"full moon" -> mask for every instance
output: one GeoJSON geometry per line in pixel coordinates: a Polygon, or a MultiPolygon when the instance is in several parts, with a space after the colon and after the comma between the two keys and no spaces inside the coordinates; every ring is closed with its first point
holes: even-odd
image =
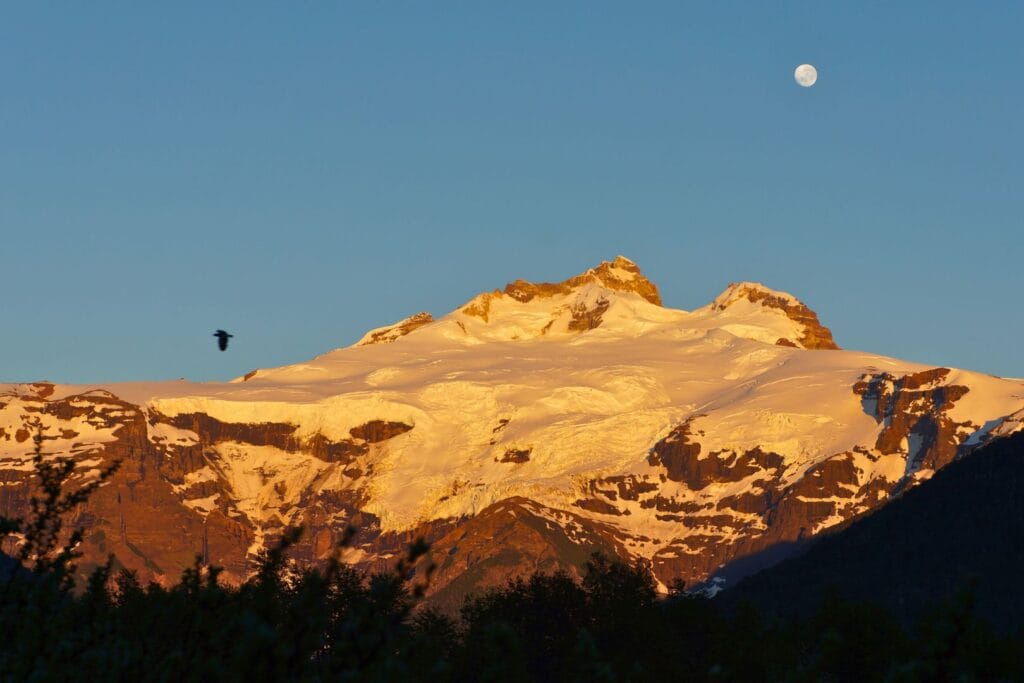
{"type": "Polygon", "coordinates": [[[801,64],[794,70],[794,78],[799,85],[806,88],[813,86],[816,82],[817,78],[817,70],[813,65],[807,64],[801,64]]]}

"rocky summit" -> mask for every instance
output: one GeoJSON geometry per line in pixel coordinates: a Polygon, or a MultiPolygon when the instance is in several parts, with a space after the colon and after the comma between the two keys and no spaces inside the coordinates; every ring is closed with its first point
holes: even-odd
{"type": "Polygon", "coordinates": [[[294,365],[253,371],[229,383],[170,382],[75,386],[48,383],[0,385],[0,515],[25,515],[30,507],[33,435],[42,430],[44,452],[75,459],[74,481],[89,482],[114,460],[122,461],[117,473],[74,513],[74,523],[86,529],[85,560],[97,564],[113,553],[118,563],[158,582],[172,582],[198,555],[238,582],[252,571],[254,557],[292,524],[307,530],[293,556],[298,563],[321,563],[334,554],[367,569],[391,567],[409,541],[421,536],[432,544],[428,560],[437,566],[428,591],[437,604],[453,604],[469,591],[539,570],[562,568],[577,574],[592,551],[601,550],[647,564],[665,589],[678,578],[692,586],[731,577],[775,561],[805,540],[879,506],[985,442],[1021,428],[1024,388],[1022,382],[840,349],[814,311],[792,295],[749,282],[734,283],[706,306],[689,312],[664,306],[658,290],[629,259],[619,257],[559,283],[516,282],[478,296],[439,319],[424,312],[368,332],[358,343],[294,365]],[[350,526],[358,531],[345,548],[338,545],[350,526]]]}

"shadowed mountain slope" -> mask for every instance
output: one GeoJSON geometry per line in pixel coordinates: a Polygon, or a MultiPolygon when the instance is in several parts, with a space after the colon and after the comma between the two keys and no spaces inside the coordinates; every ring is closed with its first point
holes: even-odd
{"type": "Polygon", "coordinates": [[[977,611],[1000,629],[1013,630],[1024,623],[1024,445],[1024,433],[994,441],[936,473],[927,484],[908,491],[894,501],[837,532],[821,536],[803,554],[750,577],[716,597],[728,605],[746,601],[779,614],[807,613],[817,607],[824,592],[834,590],[845,597],[882,603],[906,620],[919,618],[968,587],[974,587],[977,611]]]}

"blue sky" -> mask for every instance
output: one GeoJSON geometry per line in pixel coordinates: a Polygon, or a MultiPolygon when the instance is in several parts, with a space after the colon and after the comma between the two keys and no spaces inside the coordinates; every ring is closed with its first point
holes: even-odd
{"type": "Polygon", "coordinates": [[[124,3],[3,4],[0,18],[0,380],[83,382],[162,378],[227,379],[251,369],[295,362],[354,341],[366,330],[424,309],[442,315],[479,292],[515,279],[560,280],[619,253],[636,260],[675,308],[700,307],[733,280],[758,280],[796,294],[816,310],[844,347],[1011,376],[1024,376],[1022,296],[1024,105],[1024,4],[999,2],[805,3],[310,3],[167,3],[161,10],[124,3]],[[820,81],[810,90],[796,86],[791,71],[803,61],[817,65],[820,81]],[[218,353],[210,333],[221,326],[237,335],[228,353],[218,353]]]}

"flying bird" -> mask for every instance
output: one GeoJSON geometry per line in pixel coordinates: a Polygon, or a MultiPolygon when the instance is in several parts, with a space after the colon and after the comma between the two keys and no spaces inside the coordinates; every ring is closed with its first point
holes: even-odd
{"type": "Polygon", "coordinates": [[[228,339],[234,336],[223,330],[218,330],[212,335],[218,338],[218,346],[221,351],[226,351],[228,344],[228,339]]]}

